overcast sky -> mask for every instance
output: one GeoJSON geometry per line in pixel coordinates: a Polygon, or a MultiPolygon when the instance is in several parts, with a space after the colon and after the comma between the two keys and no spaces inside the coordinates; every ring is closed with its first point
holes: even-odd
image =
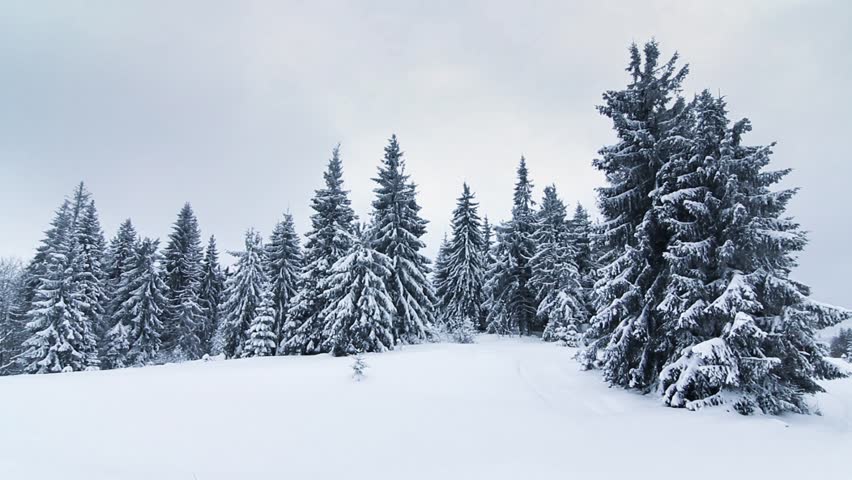
{"type": "Polygon", "coordinates": [[[847,274],[852,268],[852,227],[848,189],[852,171],[847,145],[852,129],[852,36],[849,26],[852,10],[848,1],[609,1],[511,2],[507,1],[269,2],[233,1],[3,1],[0,12],[0,256],[30,257],[59,202],[83,179],[94,194],[108,238],[123,218],[131,217],[142,235],[165,238],[182,203],[191,200],[205,236],[215,233],[223,250],[240,248],[245,228],[256,227],[266,235],[285,210],[293,212],[301,233],[307,231],[310,199],[334,144],[341,141],[346,183],[360,218],[368,218],[375,171],[390,133],[398,134],[430,228],[426,239],[431,256],[445,230],[462,181],[469,181],[488,217],[497,220],[508,216],[516,163],[524,153],[538,192],[552,181],[565,200],[594,206],[594,191],[603,177],[589,165],[602,145],[615,142],[609,123],[594,110],[603,91],[626,85],[627,45],[656,37],[666,56],[677,49],[691,66],[686,95],[708,88],[727,97],[733,117],[748,116],[755,123],[750,143],[778,142],[773,166],[796,168],[786,184],[803,187],[790,209],[812,237],[795,277],[813,286],[816,298],[852,306],[847,274]]]}

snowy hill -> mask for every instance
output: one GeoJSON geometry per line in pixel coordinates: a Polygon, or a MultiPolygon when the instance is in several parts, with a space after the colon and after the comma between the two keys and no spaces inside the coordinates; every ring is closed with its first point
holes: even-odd
{"type": "Polygon", "coordinates": [[[362,382],[352,380],[352,358],[314,357],[282,357],[192,363],[125,370],[0,378],[0,479],[242,479],[246,478],[493,479],[575,478],[579,474],[591,474],[589,478],[794,479],[827,477],[843,479],[852,445],[852,379],[826,382],[829,393],[817,396],[823,416],[746,417],[718,410],[694,413],[662,407],[656,399],[605,386],[596,373],[580,372],[571,358],[572,350],[532,340],[483,338],[475,345],[438,344],[404,348],[400,351],[364,356],[369,367],[362,382]]]}

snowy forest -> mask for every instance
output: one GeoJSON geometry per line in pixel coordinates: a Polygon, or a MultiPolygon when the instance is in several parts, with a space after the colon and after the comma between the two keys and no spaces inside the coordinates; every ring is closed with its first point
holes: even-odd
{"type": "MultiPolygon", "coordinates": [[[[535,159],[519,158],[510,211],[500,221],[481,216],[476,194],[476,178],[459,186],[450,226],[434,260],[425,256],[422,238],[431,224],[422,216],[415,180],[407,174],[405,153],[396,134],[389,137],[375,175],[372,210],[362,217],[353,210],[345,182],[343,149],[334,147],[311,202],[310,230],[301,234],[287,212],[265,233],[249,228],[243,248],[226,262],[213,234],[204,233],[189,201],[180,208],[167,239],[148,238],[127,218],[109,240],[101,225],[94,195],[81,182],[56,209],[32,260],[0,260],[0,374],[9,375],[116,369],[223,356],[228,359],[283,355],[354,355],[428,342],[475,343],[478,333],[536,337],[577,349],[580,367],[598,372],[608,384],[659,396],[665,405],[692,410],[725,404],[743,414],[810,413],[807,397],[823,389],[816,381],[845,375],[826,359],[830,349],[816,339],[816,331],[852,318],[851,311],[812,300],[808,287],[790,277],[808,240],[803,228],[785,212],[797,190],[776,187],[791,171],[771,169],[772,145],[749,145],[750,120],[729,118],[725,99],[706,90],[688,99],[681,89],[690,69],[676,55],[665,57],[653,41],[629,47],[626,86],[604,92],[598,112],[612,122],[613,143],[601,147],[593,164],[607,179],[597,190],[596,209],[568,203],[557,187],[540,178],[544,196],[533,197],[535,159]]],[[[832,355],[852,357],[852,333],[831,344],[832,355]]]]}

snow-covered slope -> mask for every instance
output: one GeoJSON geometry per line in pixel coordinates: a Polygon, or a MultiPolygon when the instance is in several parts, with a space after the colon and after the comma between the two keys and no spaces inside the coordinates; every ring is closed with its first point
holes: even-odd
{"type": "Polygon", "coordinates": [[[362,382],[352,381],[351,358],[285,357],[205,362],[114,371],[0,378],[0,479],[245,479],[249,478],[354,479],[568,479],[590,473],[588,478],[795,479],[827,477],[844,479],[852,446],[852,379],[826,382],[829,393],[816,397],[824,416],[744,417],[719,410],[694,413],[662,407],[654,398],[606,387],[596,373],[579,371],[568,349],[536,341],[480,337],[475,345],[426,345],[365,357],[369,367],[362,382]]]}

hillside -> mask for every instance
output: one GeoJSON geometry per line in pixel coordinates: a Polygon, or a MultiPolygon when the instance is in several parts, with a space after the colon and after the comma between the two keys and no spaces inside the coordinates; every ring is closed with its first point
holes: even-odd
{"type": "Polygon", "coordinates": [[[823,416],[743,417],[720,409],[695,413],[661,407],[656,399],[606,386],[595,372],[579,372],[571,350],[533,340],[503,339],[484,336],[474,345],[437,344],[409,347],[390,353],[364,356],[369,367],[362,382],[352,380],[351,358],[315,357],[282,357],[202,362],[124,370],[0,378],[0,479],[240,479],[244,478],[497,479],[575,478],[583,473],[595,478],[787,479],[844,477],[852,444],[852,378],[825,383],[830,392],[815,397],[823,416]]]}

